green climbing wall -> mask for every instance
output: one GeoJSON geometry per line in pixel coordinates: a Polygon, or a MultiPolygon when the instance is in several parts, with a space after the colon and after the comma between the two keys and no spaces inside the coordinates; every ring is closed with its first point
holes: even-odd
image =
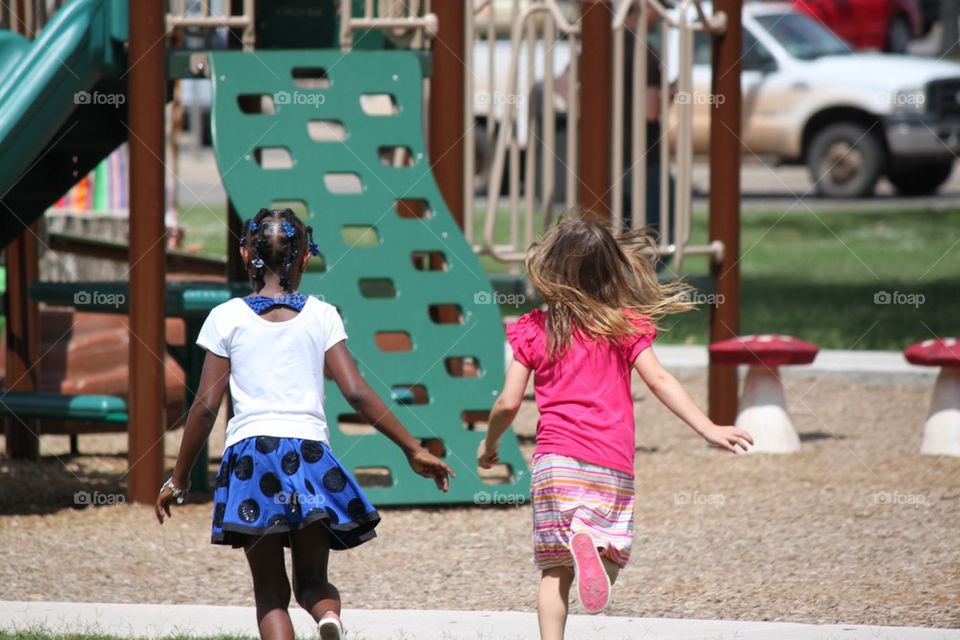
{"type": "Polygon", "coordinates": [[[320,250],[301,286],[301,292],[321,296],[340,310],[350,337],[348,344],[363,374],[413,434],[443,454],[458,476],[445,495],[410,470],[401,452],[386,439],[358,421],[332,381],[328,381],[326,407],[334,450],[356,475],[376,504],[486,503],[520,499],[528,494],[528,472],[511,431],[504,439],[500,457],[505,464],[489,473],[478,470],[475,453],[486,425],[476,419],[489,410],[502,385],[504,333],[498,305],[493,302],[491,282],[448,211],[430,170],[424,143],[421,66],[414,53],[396,51],[309,51],[212,52],[211,75],[214,90],[213,139],[223,183],[236,209],[246,218],[262,207],[292,207],[312,225],[320,250]]]}

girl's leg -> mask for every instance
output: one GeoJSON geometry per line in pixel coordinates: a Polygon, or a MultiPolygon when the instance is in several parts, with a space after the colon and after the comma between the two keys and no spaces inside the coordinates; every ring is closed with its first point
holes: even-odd
{"type": "Polygon", "coordinates": [[[329,531],[323,523],[319,522],[291,534],[294,577],[293,584],[295,597],[300,606],[311,614],[318,623],[327,612],[339,616],[341,609],[340,595],[335,586],[329,582],[327,576],[329,552],[329,531]]]}
{"type": "Polygon", "coordinates": [[[564,633],[568,610],[569,595],[574,575],[572,569],[565,567],[556,567],[543,570],[538,590],[538,618],[541,640],[562,640],[564,633]]]}
{"type": "Polygon", "coordinates": [[[294,632],[288,609],[290,598],[290,586],[286,572],[282,539],[277,535],[266,535],[254,539],[244,549],[250,568],[254,589],[260,637],[264,640],[294,640],[294,632]]]}
{"type": "Polygon", "coordinates": [[[621,568],[620,566],[605,556],[601,555],[601,559],[606,573],[607,573],[611,586],[615,583],[621,568]]]}

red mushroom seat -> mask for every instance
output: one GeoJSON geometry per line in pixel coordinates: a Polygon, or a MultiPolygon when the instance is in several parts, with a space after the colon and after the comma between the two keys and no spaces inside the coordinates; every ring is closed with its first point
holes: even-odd
{"type": "Polygon", "coordinates": [[[916,365],[941,367],[937,377],[925,426],[921,452],[925,454],[960,456],[960,341],[954,338],[928,340],[912,345],[904,351],[905,359],[916,365]]]}
{"type": "Polygon", "coordinates": [[[750,335],[730,339],[712,344],[709,349],[713,362],[721,364],[735,364],[764,365],[770,367],[809,364],[813,362],[819,350],[817,345],[790,336],[780,335],[750,335]]]}
{"type": "Polygon", "coordinates": [[[711,344],[709,348],[712,363],[732,365],[745,364],[749,366],[739,404],[736,426],[749,432],[756,444],[751,448],[751,452],[780,453],[790,453],[799,450],[800,444],[799,437],[788,412],[778,367],[785,365],[800,365],[813,363],[819,348],[811,343],[785,335],[752,335],[734,338],[711,344]]]}

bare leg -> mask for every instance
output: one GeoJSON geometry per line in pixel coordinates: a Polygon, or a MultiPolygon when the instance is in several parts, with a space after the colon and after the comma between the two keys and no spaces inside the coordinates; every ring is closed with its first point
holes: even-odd
{"type": "Polygon", "coordinates": [[[294,640],[294,632],[288,609],[291,592],[285,567],[283,545],[282,539],[276,535],[269,535],[256,538],[244,548],[250,569],[254,588],[258,626],[262,640],[294,640]]]}
{"type": "Polygon", "coordinates": [[[543,570],[538,590],[538,618],[541,640],[559,640],[563,639],[568,610],[569,595],[574,575],[571,568],[557,567],[543,570]]]}
{"type": "Polygon", "coordinates": [[[329,532],[323,524],[319,522],[292,533],[292,550],[294,577],[293,584],[296,601],[319,622],[324,614],[331,613],[339,616],[341,609],[341,602],[339,593],[335,586],[329,582],[327,577],[329,553],[329,532]]]}
{"type": "Polygon", "coordinates": [[[615,584],[617,578],[620,570],[620,566],[606,557],[605,556],[601,556],[602,563],[610,581],[611,585],[615,584]]]}

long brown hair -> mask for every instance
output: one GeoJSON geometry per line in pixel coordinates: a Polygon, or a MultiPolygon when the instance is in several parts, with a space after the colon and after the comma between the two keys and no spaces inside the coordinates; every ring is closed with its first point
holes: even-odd
{"type": "Polygon", "coordinates": [[[631,320],[631,315],[644,317],[654,328],[658,320],[666,315],[691,309],[689,286],[679,281],[660,283],[654,268],[656,242],[648,230],[642,230],[614,233],[606,226],[590,219],[566,218],[547,230],[539,242],[531,246],[526,259],[527,275],[548,306],[547,320],[548,358],[558,357],[570,346],[575,330],[591,338],[615,341],[642,331],[631,320]]]}

